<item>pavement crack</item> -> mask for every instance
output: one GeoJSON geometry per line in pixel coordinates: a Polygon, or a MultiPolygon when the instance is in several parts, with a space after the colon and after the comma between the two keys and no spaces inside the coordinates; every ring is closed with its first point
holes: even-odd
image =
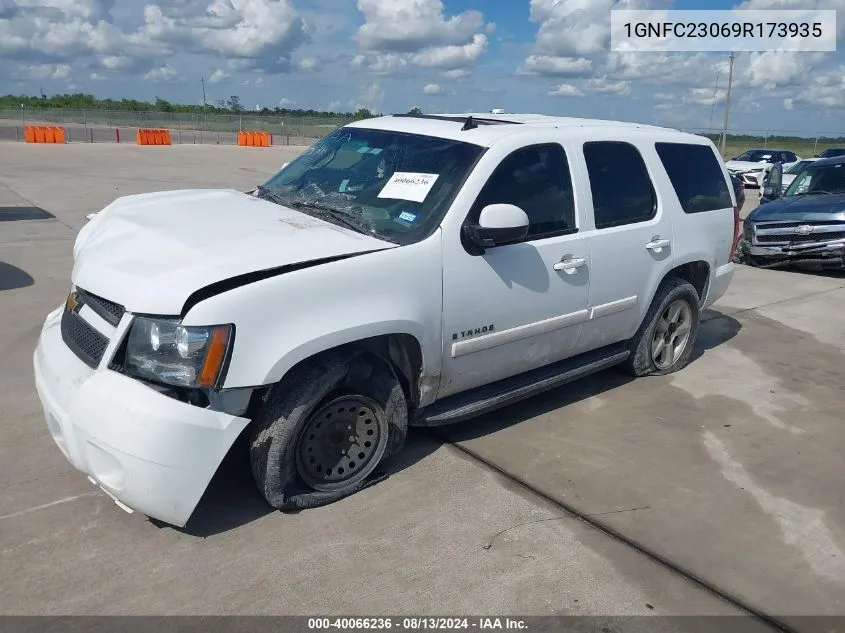
{"type": "MultiPolygon", "coordinates": [[[[556,498],[532,485],[517,475],[509,472],[468,447],[452,442],[446,434],[435,429],[429,429],[430,434],[444,444],[452,447],[487,469],[501,476],[533,495],[566,513],[564,517],[551,517],[534,521],[538,522],[573,518],[618,542],[695,585],[707,593],[721,600],[756,619],[772,629],[784,633],[796,633],[796,629],[774,616],[764,612],[747,603],[740,597],[734,595],[679,564],[620,532],[592,515],[580,512],[568,503],[556,498]]],[[[502,531],[503,533],[518,526],[513,526],[502,531]]]]}
{"type": "Polygon", "coordinates": [[[577,520],[589,517],[602,516],[606,515],[630,512],[647,509],[651,509],[649,505],[639,507],[609,511],[600,513],[579,514],[551,517],[524,522],[511,526],[500,531],[493,536],[483,547],[484,550],[489,550],[498,537],[514,529],[528,525],[559,520],[577,520]]]}

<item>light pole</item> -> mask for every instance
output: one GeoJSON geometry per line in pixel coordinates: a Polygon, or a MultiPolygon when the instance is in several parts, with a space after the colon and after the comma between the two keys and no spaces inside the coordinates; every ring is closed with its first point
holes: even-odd
{"type": "Polygon", "coordinates": [[[731,52],[729,60],[730,60],[727,92],[726,97],[725,111],[724,124],[721,141],[721,145],[720,150],[723,156],[725,156],[726,138],[729,125],[729,118],[732,84],[732,74],[735,56],[733,52],[731,52]]]}

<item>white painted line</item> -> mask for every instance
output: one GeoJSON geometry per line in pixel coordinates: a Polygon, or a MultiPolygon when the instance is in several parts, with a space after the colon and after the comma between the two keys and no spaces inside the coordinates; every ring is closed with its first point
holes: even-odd
{"type": "Polygon", "coordinates": [[[82,498],[96,496],[100,494],[99,492],[91,492],[65,498],[49,503],[37,506],[6,515],[0,516],[0,520],[2,520],[16,517],[58,505],[68,503],[82,498]]]}

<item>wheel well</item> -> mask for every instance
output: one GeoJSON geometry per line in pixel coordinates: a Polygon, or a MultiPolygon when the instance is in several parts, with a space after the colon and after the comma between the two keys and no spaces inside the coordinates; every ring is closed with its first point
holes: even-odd
{"type": "Polygon", "coordinates": [[[710,274],[710,268],[708,263],[703,261],[694,261],[678,266],[669,272],[665,277],[676,277],[689,282],[696,289],[700,302],[703,302],[705,298],[710,274]]]}
{"type": "Polygon", "coordinates": [[[402,387],[410,407],[416,407],[420,400],[420,381],[422,373],[423,363],[421,345],[414,336],[407,334],[389,334],[355,341],[322,351],[308,358],[304,359],[291,368],[288,373],[292,372],[305,363],[314,361],[322,356],[339,352],[347,352],[351,354],[365,350],[369,352],[376,358],[388,364],[394,372],[402,387]]]}

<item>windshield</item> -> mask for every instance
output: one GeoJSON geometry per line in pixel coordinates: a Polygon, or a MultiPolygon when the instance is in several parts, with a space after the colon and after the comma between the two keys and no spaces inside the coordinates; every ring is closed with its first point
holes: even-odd
{"type": "Polygon", "coordinates": [[[786,196],[809,194],[838,194],[845,193],[845,163],[830,165],[812,165],[800,173],[795,179],[785,193],[786,196]]]}
{"type": "Polygon", "coordinates": [[[733,159],[739,161],[755,162],[770,161],[772,158],[772,153],[764,150],[750,150],[733,159]]]}
{"type": "Polygon", "coordinates": [[[828,148],[822,152],[819,156],[822,158],[829,158],[834,157],[845,156],[845,148],[828,148]]]}
{"type": "Polygon", "coordinates": [[[815,161],[805,160],[804,161],[800,161],[783,173],[795,175],[799,174],[806,168],[815,161]]]}
{"type": "Polygon", "coordinates": [[[259,196],[298,210],[398,244],[408,244],[421,240],[437,226],[451,201],[484,149],[478,146],[453,140],[397,132],[350,127],[337,130],[316,143],[259,188],[259,196]]]}

